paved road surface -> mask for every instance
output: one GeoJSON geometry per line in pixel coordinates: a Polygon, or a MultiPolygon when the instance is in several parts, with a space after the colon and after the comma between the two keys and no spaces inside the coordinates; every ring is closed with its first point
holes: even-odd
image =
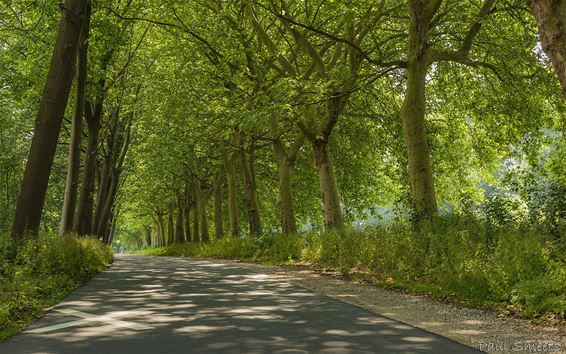
{"type": "Polygon", "coordinates": [[[44,353],[100,354],[216,353],[475,353],[479,351],[322,295],[317,294],[263,274],[254,273],[232,265],[185,259],[132,256],[117,256],[113,266],[73,293],[52,311],[18,335],[0,345],[0,354],[44,353]]]}

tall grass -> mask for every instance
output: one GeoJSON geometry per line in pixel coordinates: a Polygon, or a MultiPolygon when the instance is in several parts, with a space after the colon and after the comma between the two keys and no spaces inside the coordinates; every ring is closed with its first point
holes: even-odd
{"type": "Polygon", "coordinates": [[[144,250],[143,254],[236,259],[274,263],[307,263],[318,268],[329,269],[352,276],[360,277],[375,284],[390,286],[456,299],[468,305],[505,304],[511,310],[529,317],[551,314],[559,319],[566,320],[566,248],[564,242],[541,230],[507,226],[497,227],[474,219],[444,218],[415,232],[407,223],[397,223],[358,230],[346,230],[327,233],[311,233],[289,237],[275,236],[266,236],[256,239],[224,239],[204,244],[187,244],[144,250]]]}
{"type": "Polygon", "coordinates": [[[0,235],[0,340],[4,340],[24,328],[41,314],[44,310],[60,301],[72,291],[94,275],[109,265],[112,260],[113,254],[109,247],[92,238],[81,238],[69,236],[63,238],[49,235],[43,235],[35,239],[28,240],[17,246],[8,235],[0,235]]]}

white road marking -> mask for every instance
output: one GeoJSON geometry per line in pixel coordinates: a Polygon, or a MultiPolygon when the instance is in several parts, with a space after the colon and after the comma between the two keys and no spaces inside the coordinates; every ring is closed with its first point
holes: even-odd
{"type": "Polygon", "coordinates": [[[142,311],[123,311],[113,312],[106,315],[98,316],[75,310],[69,309],[56,309],[55,311],[66,314],[82,318],[83,319],[50,326],[40,328],[26,331],[29,333],[44,333],[69,327],[76,326],[92,322],[102,322],[120,328],[128,328],[136,330],[146,330],[153,329],[154,327],[116,319],[118,317],[120,317],[136,315],[148,312],[142,311]]]}

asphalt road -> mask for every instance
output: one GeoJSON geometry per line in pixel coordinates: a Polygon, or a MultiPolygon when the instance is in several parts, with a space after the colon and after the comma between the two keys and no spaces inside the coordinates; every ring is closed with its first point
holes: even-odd
{"type": "Polygon", "coordinates": [[[21,333],[0,345],[0,354],[44,353],[100,354],[217,353],[475,353],[479,351],[438,336],[322,295],[314,293],[264,274],[253,273],[233,265],[186,259],[133,256],[117,256],[112,267],[94,278],[21,333]]]}

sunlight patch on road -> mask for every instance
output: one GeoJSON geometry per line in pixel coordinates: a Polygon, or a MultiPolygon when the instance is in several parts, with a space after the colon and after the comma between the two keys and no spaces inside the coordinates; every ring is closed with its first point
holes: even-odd
{"type": "Polygon", "coordinates": [[[147,314],[149,313],[146,311],[123,311],[113,312],[106,315],[98,316],[71,309],[57,309],[53,311],[73,316],[83,318],[80,320],[73,321],[26,331],[28,333],[36,333],[34,334],[44,333],[81,325],[93,322],[100,322],[120,328],[125,328],[137,330],[144,330],[155,329],[153,327],[142,324],[120,320],[116,318],[122,317],[137,316],[147,314]]]}

